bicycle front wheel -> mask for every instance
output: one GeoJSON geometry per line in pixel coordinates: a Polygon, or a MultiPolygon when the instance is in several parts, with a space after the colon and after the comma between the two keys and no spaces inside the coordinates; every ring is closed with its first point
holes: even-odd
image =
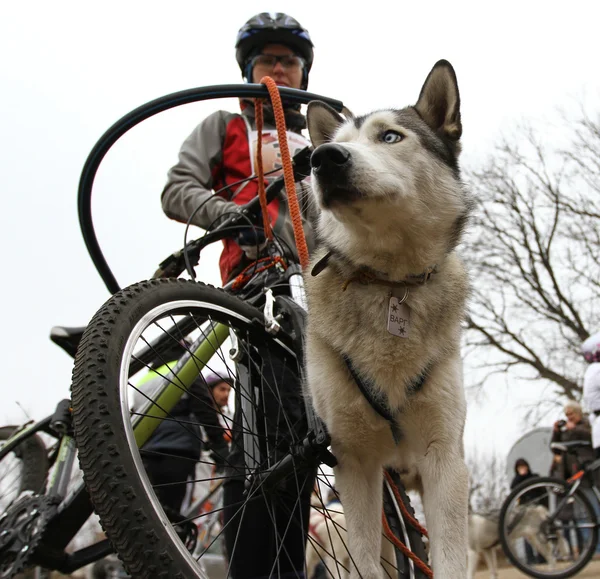
{"type": "Polygon", "coordinates": [[[505,554],[516,567],[530,576],[541,579],[547,578],[562,579],[574,576],[589,562],[595,551],[598,541],[598,524],[593,506],[581,487],[570,493],[571,486],[562,480],[550,477],[536,477],[523,482],[512,491],[503,504],[500,517],[500,537],[505,554]]]}
{"type": "MultiPolygon", "coordinates": [[[[274,335],[266,331],[263,312],[225,292],[199,283],[172,279],[142,282],[113,295],[90,322],[79,347],[73,376],[72,395],[75,434],[82,468],[92,500],[108,536],[131,575],[139,578],[203,577],[227,573],[233,577],[307,576],[320,571],[333,576],[354,564],[346,546],[343,512],[325,502],[332,475],[316,460],[302,459],[308,433],[307,414],[301,387],[301,363],[284,328],[274,335]],[[227,412],[208,387],[218,374],[231,387],[227,412]],[[308,532],[315,517],[325,524],[325,535],[318,537],[308,532]],[[287,461],[291,466],[282,477],[277,466],[287,461]]],[[[402,556],[390,542],[381,564],[391,578],[416,578],[412,564],[398,565],[402,556]]],[[[404,528],[397,508],[385,514],[395,530],[404,528]]]]}

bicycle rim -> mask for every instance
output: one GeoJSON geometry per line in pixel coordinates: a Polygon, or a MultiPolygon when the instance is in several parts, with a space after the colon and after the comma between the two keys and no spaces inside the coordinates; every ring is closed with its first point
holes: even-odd
{"type": "Polygon", "coordinates": [[[548,477],[541,477],[523,483],[514,489],[503,504],[500,521],[501,541],[506,555],[515,566],[531,577],[561,579],[573,576],[587,564],[595,552],[598,539],[598,528],[594,508],[580,487],[567,497],[570,487],[565,481],[548,477]]]}

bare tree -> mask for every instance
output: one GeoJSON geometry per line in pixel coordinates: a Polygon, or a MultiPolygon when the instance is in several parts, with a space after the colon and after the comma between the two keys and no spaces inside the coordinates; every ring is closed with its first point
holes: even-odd
{"type": "Polygon", "coordinates": [[[493,372],[510,373],[524,379],[545,380],[557,395],[573,399],[580,398],[583,361],[579,351],[580,343],[600,326],[600,115],[595,121],[583,113],[576,122],[565,122],[563,131],[550,137],[539,129],[523,128],[518,131],[519,138],[499,144],[492,158],[479,169],[468,173],[469,184],[479,202],[475,217],[472,237],[466,245],[472,271],[474,291],[467,323],[467,343],[471,350],[476,348],[478,360],[485,358],[484,350],[492,354],[493,362],[485,361],[485,381],[493,372]]]}
{"type": "Polygon", "coordinates": [[[470,484],[469,489],[469,506],[474,512],[487,513],[498,511],[509,492],[509,481],[506,473],[505,462],[495,453],[488,453],[475,452],[467,456],[466,462],[469,473],[470,484]]]}

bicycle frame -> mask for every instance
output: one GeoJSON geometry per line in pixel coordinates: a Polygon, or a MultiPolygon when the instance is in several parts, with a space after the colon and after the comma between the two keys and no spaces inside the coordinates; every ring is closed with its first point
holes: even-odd
{"type": "MultiPolygon", "coordinates": [[[[589,475],[595,471],[600,469],[600,459],[596,459],[585,468],[576,473],[566,481],[570,485],[569,490],[565,496],[557,505],[553,512],[551,512],[548,518],[550,523],[554,523],[560,512],[567,502],[574,494],[581,485],[581,481],[589,474],[589,475]]],[[[593,480],[590,475],[591,488],[591,489],[597,501],[600,503],[600,489],[595,485],[593,480]]],[[[596,526],[600,528],[600,517],[596,514],[596,526]]]]}

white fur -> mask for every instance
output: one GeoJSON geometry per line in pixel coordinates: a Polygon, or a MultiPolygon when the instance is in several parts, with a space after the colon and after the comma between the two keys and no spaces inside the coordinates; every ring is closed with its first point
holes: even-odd
{"type": "Polygon", "coordinates": [[[498,572],[496,551],[499,546],[499,538],[498,521],[477,513],[473,513],[469,515],[468,526],[468,542],[469,546],[468,559],[468,579],[474,579],[476,570],[480,555],[484,556],[490,575],[490,579],[498,579],[498,572]]]}
{"type": "MultiPolygon", "coordinates": [[[[351,566],[346,527],[346,520],[341,502],[324,508],[316,503],[311,512],[310,533],[306,551],[306,577],[311,579],[319,562],[323,563],[329,576],[340,579],[349,577],[351,566]]],[[[394,561],[394,554],[393,547],[388,539],[382,538],[381,565],[387,570],[386,577],[394,577],[394,568],[390,563],[394,561]]]]}
{"type": "MultiPolygon", "coordinates": [[[[344,255],[316,277],[306,276],[308,296],[307,367],[308,388],[316,410],[328,427],[338,465],[335,470],[336,486],[343,497],[350,549],[356,566],[352,565],[351,578],[380,579],[382,479],[382,467],[393,467],[403,474],[404,484],[421,492],[430,540],[430,553],[436,579],[462,579],[467,574],[467,471],[463,457],[463,430],[466,412],[460,351],[460,334],[469,282],[462,263],[451,246],[455,225],[461,215],[468,213],[468,200],[452,168],[424,145],[420,131],[429,130],[434,136],[447,129],[449,134],[461,134],[457,111],[430,115],[433,119],[448,118],[453,126],[427,127],[415,112],[407,111],[407,126],[402,125],[397,114],[385,111],[368,116],[359,128],[352,122],[343,123],[319,106],[308,107],[310,137],[316,145],[331,139],[350,152],[354,163],[346,181],[361,191],[361,198],[324,204],[325,190],[318,174],[313,174],[314,189],[323,209],[318,230],[328,247],[344,255]],[[408,339],[389,334],[386,327],[390,288],[382,285],[350,283],[344,292],[341,286],[352,277],[355,267],[366,266],[391,280],[400,280],[411,274],[420,274],[435,263],[440,271],[426,285],[411,289],[407,301],[413,318],[408,339]],[[403,431],[402,441],[395,445],[389,424],[374,411],[351,378],[340,353],[349,355],[356,369],[385,397],[403,431]],[[410,397],[405,386],[430,363],[434,364],[422,390],[410,397]],[[390,145],[381,141],[383,130],[401,131],[404,140],[390,145]]],[[[448,66],[433,69],[416,106],[417,111],[426,92],[427,102],[440,107],[459,100],[448,66]],[[456,91],[454,98],[443,93],[456,91]]]]}

